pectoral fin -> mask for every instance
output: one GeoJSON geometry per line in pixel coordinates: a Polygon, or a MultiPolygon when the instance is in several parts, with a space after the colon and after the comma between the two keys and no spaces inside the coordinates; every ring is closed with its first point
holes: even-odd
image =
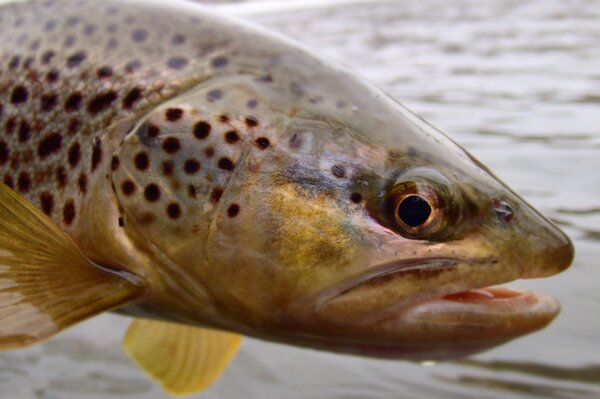
{"type": "Polygon", "coordinates": [[[86,259],[69,237],[44,214],[4,184],[0,184],[0,350],[28,345],[50,336],[71,325],[102,312],[119,307],[132,301],[140,295],[141,289],[127,280],[99,269],[86,259]]]}
{"type": "Polygon", "coordinates": [[[241,340],[241,335],[214,330],[159,321],[138,319],[133,322],[126,333],[123,344],[125,352],[145,371],[160,383],[167,392],[177,396],[189,395],[205,388],[218,378],[238,350],[241,340]]]}

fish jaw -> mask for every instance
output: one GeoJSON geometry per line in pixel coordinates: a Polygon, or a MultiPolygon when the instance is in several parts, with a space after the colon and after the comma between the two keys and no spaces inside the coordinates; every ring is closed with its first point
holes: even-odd
{"type": "Polygon", "coordinates": [[[368,357],[420,361],[437,360],[446,360],[464,357],[488,350],[516,338],[538,330],[548,325],[560,313],[560,305],[556,299],[544,294],[499,287],[472,290],[428,300],[400,310],[384,320],[362,326],[359,336],[349,337],[357,331],[347,327],[343,328],[344,337],[336,337],[330,332],[328,336],[313,334],[298,335],[283,329],[274,339],[271,330],[266,337],[260,331],[253,334],[257,337],[325,351],[368,357]],[[381,338],[372,340],[374,330],[381,338]],[[372,337],[368,339],[361,338],[360,334],[366,334],[372,337]]]}

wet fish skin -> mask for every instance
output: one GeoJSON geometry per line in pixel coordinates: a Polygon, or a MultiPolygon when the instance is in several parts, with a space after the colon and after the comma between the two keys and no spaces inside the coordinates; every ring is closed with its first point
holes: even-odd
{"type": "Polygon", "coordinates": [[[197,325],[208,325],[275,340],[337,351],[414,358],[466,355],[544,326],[557,314],[556,305],[543,298],[538,302],[549,308],[542,317],[504,312],[519,325],[493,322],[499,315],[479,316],[470,309],[449,308],[449,317],[432,331],[431,320],[389,318],[400,309],[448,294],[516,279],[554,274],[570,265],[573,250],[568,238],[447,137],[350,72],[326,63],[294,44],[253,27],[223,19],[193,4],[146,2],[47,2],[7,5],[2,8],[0,97],[1,111],[0,169],[5,182],[42,210],[71,236],[85,255],[104,268],[136,275],[146,288],[142,303],[126,311],[197,325]],[[432,188],[443,202],[443,224],[435,235],[415,239],[400,231],[388,209],[398,187],[408,180],[432,188]],[[388,279],[370,278],[373,271],[388,265],[401,268],[410,264],[416,269],[388,275],[388,279]],[[463,316],[477,321],[477,329],[450,327],[463,316]],[[512,220],[502,219],[495,210],[500,202],[509,204],[512,220]]]}

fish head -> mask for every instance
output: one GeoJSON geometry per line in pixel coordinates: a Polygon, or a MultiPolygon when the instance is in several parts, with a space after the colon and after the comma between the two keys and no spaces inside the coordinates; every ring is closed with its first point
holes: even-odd
{"type": "MultiPolygon", "coordinates": [[[[204,205],[193,205],[188,190],[176,189],[171,178],[159,183],[161,190],[185,205],[184,215],[143,233],[176,265],[203,286],[220,321],[202,321],[262,338],[326,350],[371,356],[413,359],[439,359],[457,357],[484,350],[546,326],[559,312],[558,302],[547,295],[505,288],[485,288],[517,279],[547,276],[563,271],[572,262],[573,248],[567,236],[517,195],[471,155],[443,134],[373,87],[348,83],[331,91],[348,90],[344,105],[307,100],[273,101],[280,95],[243,80],[216,84],[224,97],[237,93],[228,104],[229,122],[242,121],[250,111],[256,121],[251,128],[237,126],[241,145],[227,144],[227,132],[214,134],[217,152],[232,151],[232,170],[218,174],[218,162],[201,161],[211,183],[190,183],[183,172],[176,173],[182,187],[196,184],[195,193],[209,199],[204,205]],[[221,189],[218,201],[209,201],[216,182],[221,189]],[[261,105],[252,111],[242,107],[253,101],[261,105]]],[[[198,154],[203,150],[190,135],[192,121],[173,134],[186,135],[185,151],[198,154]]],[[[216,87],[208,86],[188,99],[205,98],[216,87]]],[[[224,111],[204,111],[213,121],[224,111]]],[[[185,115],[195,114],[191,107],[185,115]]]]}

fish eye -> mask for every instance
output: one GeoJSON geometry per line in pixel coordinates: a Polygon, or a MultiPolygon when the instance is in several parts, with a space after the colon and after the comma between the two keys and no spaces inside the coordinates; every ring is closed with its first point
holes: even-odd
{"type": "Polygon", "coordinates": [[[420,226],[426,223],[432,213],[432,209],[431,206],[426,199],[419,195],[409,195],[404,197],[399,204],[397,211],[397,218],[403,223],[412,228],[420,226]]]}
{"type": "Polygon", "coordinates": [[[394,229],[399,233],[407,238],[424,239],[433,237],[441,231],[445,224],[444,202],[435,186],[427,182],[419,181],[405,181],[395,186],[389,195],[387,206],[389,218],[394,229]]]}

